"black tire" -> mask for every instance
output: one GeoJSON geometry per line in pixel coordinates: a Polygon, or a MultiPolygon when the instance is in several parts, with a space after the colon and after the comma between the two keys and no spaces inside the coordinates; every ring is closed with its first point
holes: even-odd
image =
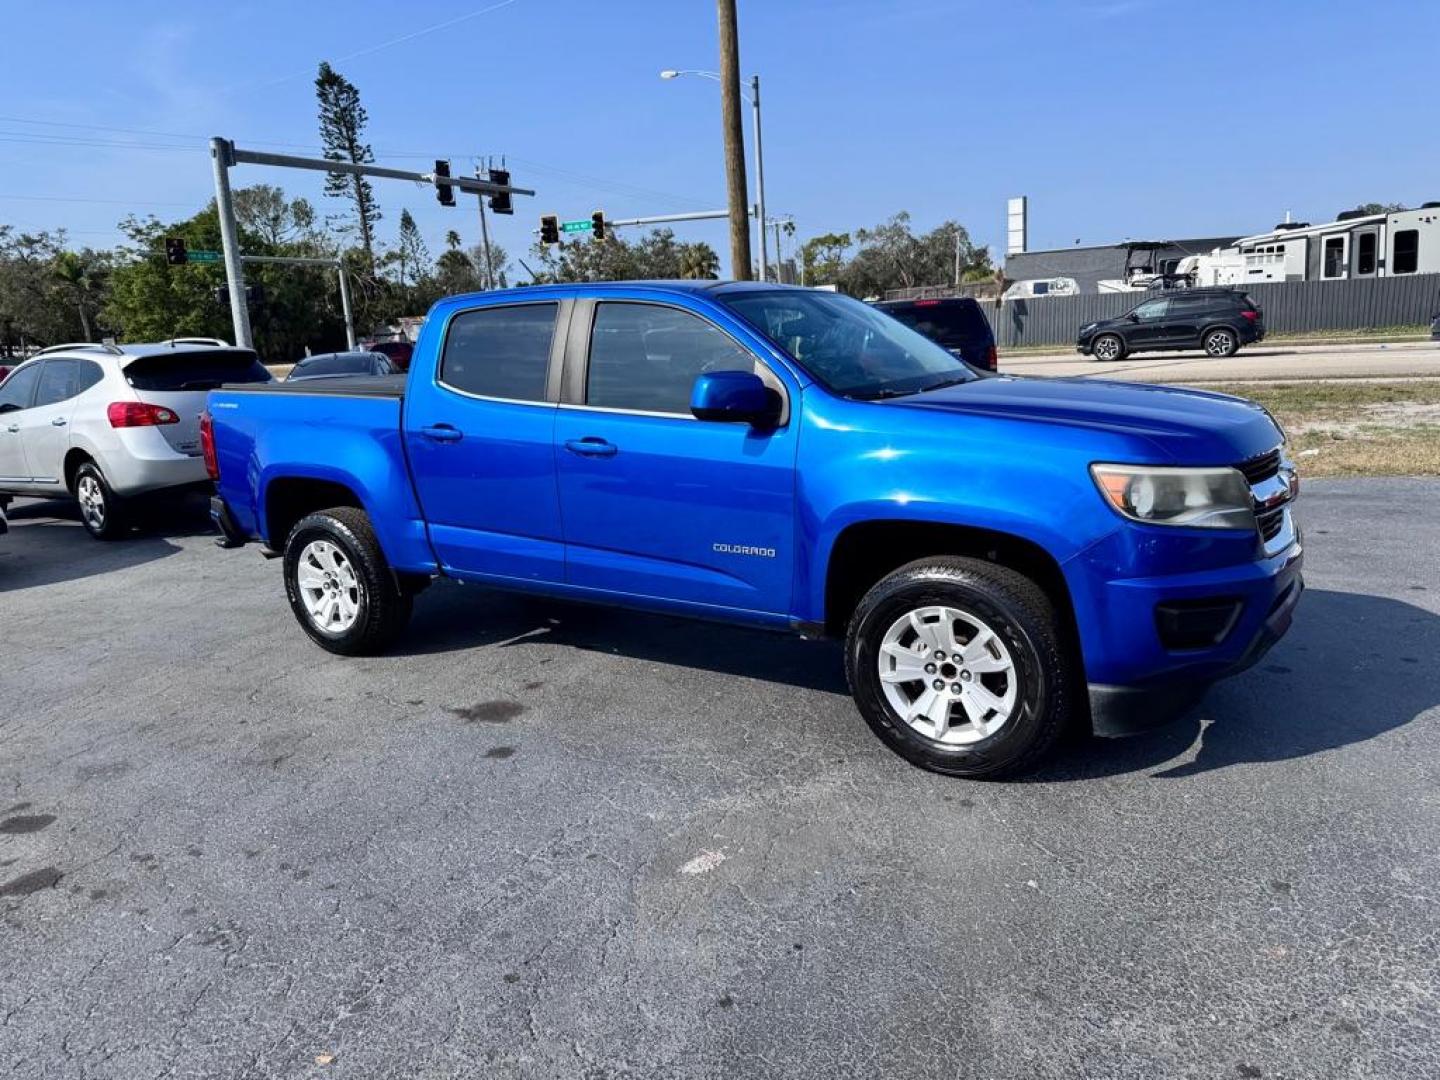
{"type": "Polygon", "coordinates": [[[1208,356],[1212,358],[1225,358],[1235,355],[1239,348],[1239,337],[1236,331],[1229,327],[1220,326],[1208,328],[1201,336],[1202,347],[1208,356]]]}
{"type": "Polygon", "coordinates": [[[1019,774],[1033,767],[1051,749],[1070,721],[1079,673],[1065,644],[1065,633],[1052,603],[1034,582],[1013,570],[978,559],[938,556],[912,562],[884,578],[863,597],[850,622],[846,642],[846,675],[857,706],[877,737],[915,766],[952,776],[989,780],[1019,774]],[[1008,719],[991,734],[969,744],[949,746],[907,724],[886,698],[879,670],[880,649],[887,631],[910,611],[933,605],[953,607],[985,621],[1008,650],[1016,677],[1016,699],[1008,719]]]}
{"type": "Polygon", "coordinates": [[[407,624],[412,611],[412,594],[399,589],[365,511],[353,507],[336,507],[308,515],[294,526],[285,543],[283,562],[287,598],[300,625],[315,643],[334,654],[354,656],[378,654],[394,641],[407,624]],[[337,631],[322,627],[311,615],[299,581],[300,562],[308,546],[321,540],[338,549],[353,571],[354,587],[346,592],[359,610],[352,623],[337,631]]]}
{"type": "Polygon", "coordinates": [[[92,537],[107,541],[119,539],[129,534],[131,525],[129,507],[114,493],[100,468],[93,462],[85,461],[77,470],[73,482],[75,495],[80,504],[81,522],[92,537]]]}
{"type": "Polygon", "coordinates": [[[1092,343],[1091,352],[1094,359],[1102,361],[1116,362],[1124,359],[1128,351],[1124,339],[1118,334],[1108,333],[1097,336],[1092,343]],[[1112,343],[1115,350],[1113,355],[1100,356],[1102,342],[1112,343]]]}

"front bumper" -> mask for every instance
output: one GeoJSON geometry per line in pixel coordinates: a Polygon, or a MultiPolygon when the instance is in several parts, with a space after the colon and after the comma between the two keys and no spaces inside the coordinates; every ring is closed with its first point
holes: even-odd
{"type": "Polygon", "coordinates": [[[1209,684],[1250,667],[1288,630],[1304,586],[1302,537],[1287,510],[1283,528],[1270,545],[1239,560],[1236,545],[1253,546],[1254,538],[1200,538],[1125,530],[1063,567],[1071,590],[1089,687],[1093,730],[1102,735],[1126,734],[1172,721],[1199,702],[1209,684]],[[1233,616],[1208,624],[1216,631],[1205,641],[1192,633],[1206,615],[1233,605],[1233,616]],[[1201,621],[1185,627],[1170,616],[1176,610],[1196,612],[1201,621]],[[1132,576],[1137,565],[1167,571],[1139,577],[1132,576]]]}
{"type": "Polygon", "coordinates": [[[1297,569],[1285,590],[1277,597],[1257,630],[1253,633],[1240,656],[1224,668],[1195,679],[1170,677],[1153,683],[1123,686],[1096,684],[1089,685],[1089,702],[1092,732],[1103,737],[1119,737],[1141,732],[1177,720],[1198,705],[1209,686],[1218,679],[1238,674],[1257,663],[1288,631],[1304,588],[1303,576],[1297,569]]]}

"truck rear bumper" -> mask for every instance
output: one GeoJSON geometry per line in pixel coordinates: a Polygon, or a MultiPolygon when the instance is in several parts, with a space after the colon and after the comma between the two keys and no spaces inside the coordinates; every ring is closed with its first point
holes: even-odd
{"type": "Polygon", "coordinates": [[[1208,671],[1205,675],[1192,678],[1171,676],[1154,682],[1129,685],[1089,684],[1089,700],[1092,732],[1103,737],[1120,737],[1145,731],[1180,719],[1199,704],[1208,688],[1219,679],[1240,673],[1257,663],[1287,632],[1304,588],[1303,578],[1297,566],[1239,656],[1222,669],[1208,671]]]}

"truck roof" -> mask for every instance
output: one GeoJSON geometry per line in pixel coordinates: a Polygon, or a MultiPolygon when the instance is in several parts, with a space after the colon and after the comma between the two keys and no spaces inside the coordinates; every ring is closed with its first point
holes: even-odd
{"type": "MultiPolygon", "coordinates": [[[[640,290],[681,295],[715,295],[754,291],[785,289],[799,289],[800,287],[768,282],[721,280],[658,279],[596,282],[580,282],[521,286],[503,290],[505,298],[538,297],[550,295],[561,297],[573,295],[580,291],[628,293],[640,290]]],[[[470,301],[480,297],[495,297],[496,291],[453,295],[444,298],[436,305],[470,301]]]]}

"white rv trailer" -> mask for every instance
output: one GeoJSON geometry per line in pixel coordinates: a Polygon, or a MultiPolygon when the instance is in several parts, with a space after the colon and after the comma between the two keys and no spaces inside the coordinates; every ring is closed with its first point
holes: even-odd
{"type": "Polygon", "coordinates": [[[1417,209],[1367,215],[1354,210],[1339,215],[1335,221],[1319,225],[1284,223],[1269,232],[1239,239],[1235,247],[1243,261],[1242,284],[1270,281],[1336,280],[1431,273],[1440,273],[1440,202],[1427,202],[1417,209]]]}

